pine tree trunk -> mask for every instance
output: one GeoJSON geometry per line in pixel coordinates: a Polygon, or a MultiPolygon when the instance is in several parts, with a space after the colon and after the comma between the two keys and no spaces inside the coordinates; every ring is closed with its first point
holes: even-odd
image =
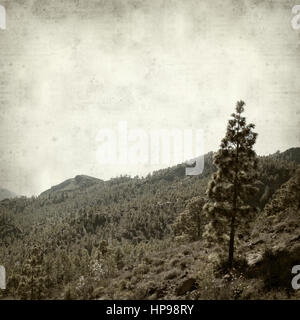
{"type": "MultiPolygon", "coordinates": [[[[235,227],[235,220],[237,208],[237,173],[236,175],[234,185],[233,205],[233,210],[231,219],[230,234],[229,250],[228,259],[228,269],[230,270],[232,269],[234,253],[234,245],[235,227]]],[[[237,156],[238,158],[238,153],[237,156]]]]}
{"type": "MultiPolygon", "coordinates": [[[[233,210],[231,222],[230,233],[229,251],[228,258],[228,269],[231,270],[233,265],[234,251],[234,246],[235,226],[235,220],[237,208],[237,196],[238,192],[237,188],[238,182],[238,171],[239,151],[239,142],[238,142],[236,147],[235,166],[235,174],[234,185],[233,206],[233,210]]],[[[238,127],[237,132],[241,131],[240,130],[240,126],[238,122],[238,127]]]]}
{"type": "Polygon", "coordinates": [[[232,269],[234,253],[234,244],[235,226],[235,210],[234,210],[231,221],[231,225],[230,238],[229,247],[228,264],[228,269],[230,270],[232,269]]]}
{"type": "MultiPolygon", "coordinates": [[[[234,183],[234,187],[233,204],[233,209],[231,221],[230,232],[229,252],[228,257],[228,269],[231,270],[233,265],[234,250],[234,246],[235,226],[235,222],[237,207],[237,169],[236,171],[236,175],[234,183]]],[[[238,147],[237,149],[237,159],[238,157],[238,147]]]]}

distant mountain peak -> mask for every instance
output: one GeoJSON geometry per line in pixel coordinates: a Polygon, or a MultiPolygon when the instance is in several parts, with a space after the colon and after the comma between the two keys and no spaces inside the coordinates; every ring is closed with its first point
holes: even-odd
{"type": "Polygon", "coordinates": [[[283,160],[293,161],[298,164],[300,164],[300,147],[293,147],[295,148],[290,148],[285,151],[281,153],[281,158],[285,159],[283,160]]]}
{"type": "Polygon", "coordinates": [[[93,185],[103,182],[103,180],[86,175],[77,175],[73,178],[68,179],[57,185],[53,186],[49,189],[41,193],[41,196],[58,193],[66,191],[66,192],[84,188],[87,188],[93,185]]]}
{"type": "Polygon", "coordinates": [[[17,197],[17,193],[16,195],[15,193],[3,188],[0,188],[0,201],[4,200],[5,199],[10,199],[16,197],[17,197]]]}

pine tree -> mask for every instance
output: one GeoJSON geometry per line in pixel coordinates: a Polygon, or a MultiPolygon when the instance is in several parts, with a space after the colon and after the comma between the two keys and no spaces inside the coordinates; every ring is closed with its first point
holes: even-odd
{"type": "Polygon", "coordinates": [[[179,240],[179,239],[191,241],[195,241],[200,239],[202,235],[202,230],[204,223],[204,218],[202,214],[202,208],[205,203],[205,199],[202,197],[193,197],[189,202],[186,210],[181,213],[177,218],[172,226],[175,237],[179,240]]]}
{"type": "Polygon", "coordinates": [[[242,116],[245,104],[242,100],[236,103],[236,113],[232,114],[232,119],[228,120],[227,132],[221,143],[220,148],[214,156],[214,162],[218,171],[214,173],[207,190],[208,201],[204,207],[210,221],[207,227],[206,235],[211,239],[217,240],[218,244],[224,245],[228,243],[228,269],[232,269],[234,254],[234,244],[237,225],[247,214],[251,212],[251,208],[247,203],[247,198],[258,190],[254,185],[257,178],[257,168],[258,162],[256,154],[252,148],[256,141],[257,133],[253,132],[255,126],[253,123],[246,125],[246,118],[242,116]]]}

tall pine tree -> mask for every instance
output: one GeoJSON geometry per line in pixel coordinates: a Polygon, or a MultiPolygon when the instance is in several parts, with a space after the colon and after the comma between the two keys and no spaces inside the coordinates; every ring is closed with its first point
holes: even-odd
{"type": "Polygon", "coordinates": [[[258,134],[253,131],[255,124],[246,124],[246,118],[242,116],[245,104],[242,100],[236,103],[236,113],[232,114],[232,119],[228,120],[227,132],[221,143],[220,148],[214,156],[214,163],[217,167],[217,171],[213,176],[208,186],[207,194],[208,200],[203,209],[208,213],[209,222],[207,226],[206,234],[210,240],[217,241],[218,245],[228,245],[228,269],[232,269],[234,254],[234,245],[236,230],[239,222],[242,223],[241,218],[249,213],[251,208],[247,203],[247,199],[257,190],[254,185],[257,178],[257,166],[258,162],[256,154],[253,148],[258,134]]]}

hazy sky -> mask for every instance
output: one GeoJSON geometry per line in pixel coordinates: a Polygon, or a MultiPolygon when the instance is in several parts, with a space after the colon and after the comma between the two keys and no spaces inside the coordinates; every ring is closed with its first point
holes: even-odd
{"type": "Polygon", "coordinates": [[[97,133],[103,128],[115,128],[119,121],[127,121],[129,127],[150,130],[156,128],[199,128],[204,130],[205,152],[217,149],[226,129],[226,123],[238,99],[246,100],[246,116],[249,121],[254,122],[259,135],[256,146],[257,154],[268,154],[300,145],[300,108],[299,104],[300,84],[300,30],[294,30],[291,25],[293,1],[223,0],[51,0],[1,0],[7,11],[7,30],[0,30],[0,186],[24,195],[37,194],[52,186],[78,174],[85,174],[105,179],[121,174],[144,174],[156,168],[149,165],[102,165],[97,162],[97,133]]]}

